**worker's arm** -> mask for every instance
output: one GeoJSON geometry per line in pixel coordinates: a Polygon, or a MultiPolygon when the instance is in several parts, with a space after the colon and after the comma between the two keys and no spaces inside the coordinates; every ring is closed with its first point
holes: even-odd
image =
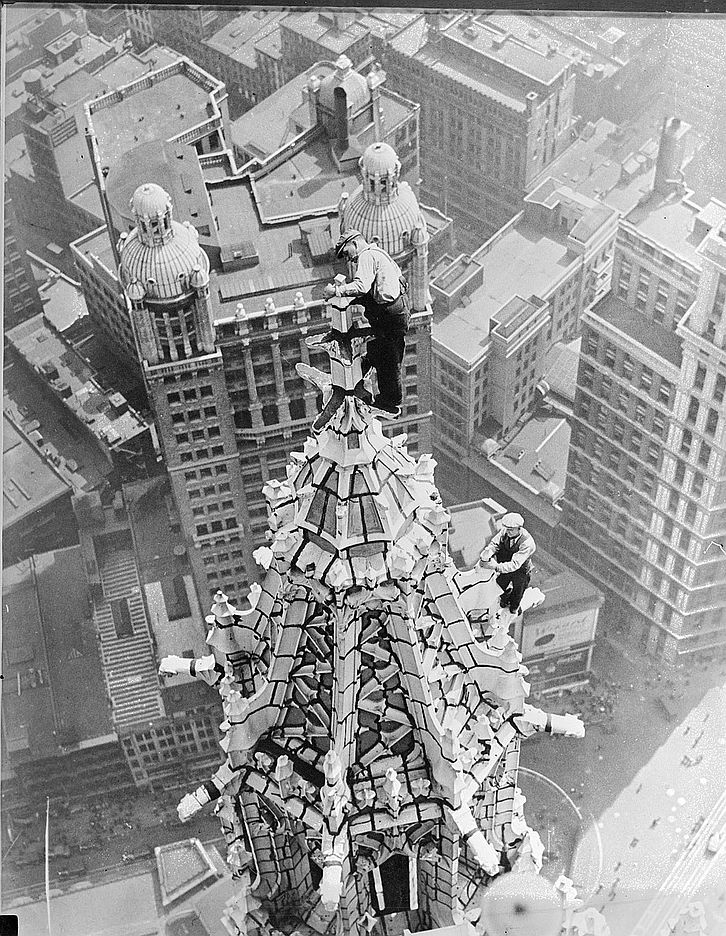
{"type": "Polygon", "coordinates": [[[503,534],[503,530],[501,530],[495,534],[487,545],[482,551],[480,555],[480,561],[485,562],[491,559],[499,546],[503,534]]]}
{"type": "Polygon", "coordinates": [[[375,279],[376,272],[373,255],[371,251],[364,251],[358,258],[355,276],[351,281],[336,288],[337,294],[341,296],[358,296],[370,292],[375,279]]]}
{"type": "Polygon", "coordinates": [[[510,573],[519,569],[524,563],[536,550],[536,546],[532,537],[529,535],[523,538],[517,551],[508,562],[497,563],[495,567],[498,573],[510,573]]]}

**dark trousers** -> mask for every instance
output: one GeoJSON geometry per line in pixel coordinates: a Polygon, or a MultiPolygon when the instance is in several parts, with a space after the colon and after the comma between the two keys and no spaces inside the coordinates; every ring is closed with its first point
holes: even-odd
{"type": "Polygon", "coordinates": [[[501,602],[504,607],[509,606],[510,610],[514,612],[518,610],[524,591],[528,587],[530,580],[530,572],[519,569],[512,572],[499,574],[496,578],[497,585],[502,589],[503,594],[501,598],[501,602]]]}
{"type": "Polygon", "coordinates": [[[399,298],[388,304],[376,303],[371,296],[360,296],[356,301],[364,307],[366,317],[373,331],[373,336],[368,342],[366,352],[368,364],[376,369],[379,389],[378,403],[398,407],[402,401],[401,367],[405,351],[405,336],[408,330],[410,315],[407,297],[402,294],[399,298]]]}

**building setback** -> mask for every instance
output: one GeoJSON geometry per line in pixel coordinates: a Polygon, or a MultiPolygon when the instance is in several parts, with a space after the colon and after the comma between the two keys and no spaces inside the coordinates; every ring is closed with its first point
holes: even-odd
{"type": "Polygon", "coordinates": [[[420,102],[422,110],[422,147],[421,152],[422,194],[454,217],[461,241],[471,248],[490,236],[518,212],[529,185],[571,142],[575,69],[571,59],[560,53],[551,42],[541,49],[492,22],[486,15],[432,13],[417,19],[391,41],[385,64],[396,87],[405,95],[420,102]]]}
{"type": "Polygon", "coordinates": [[[588,559],[586,571],[620,600],[622,615],[639,634],[646,652],[669,659],[725,642],[726,560],[718,544],[723,538],[724,471],[726,370],[726,315],[726,245],[723,234],[726,206],[714,200],[699,206],[679,180],[687,125],[674,118],[667,122],[650,195],[620,223],[615,252],[612,292],[583,316],[583,337],[573,424],[561,545],[570,555],[588,559]]]}
{"type": "Polygon", "coordinates": [[[454,490],[461,481],[461,462],[471,453],[492,454],[501,440],[508,440],[522,425],[538,398],[538,389],[548,366],[548,354],[555,343],[576,336],[582,311],[603,296],[609,284],[611,250],[617,224],[618,212],[549,178],[525,199],[524,209],[471,256],[462,255],[437,272],[431,283],[435,317],[432,333],[432,377],[438,390],[433,402],[435,447],[444,486],[454,490]]]}

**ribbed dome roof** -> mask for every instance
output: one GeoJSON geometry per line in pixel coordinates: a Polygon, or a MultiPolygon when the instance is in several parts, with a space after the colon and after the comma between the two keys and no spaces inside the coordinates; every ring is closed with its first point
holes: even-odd
{"type": "Polygon", "coordinates": [[[355,228],[360,231],[365,239],[370,242],[376,237],[380,246],[392,255],[400,254],[410,243],[403,238],[406,233],[410,238],[415,228],[425,226],[415,194],[406,181],[399,184],[397,196],[388,204],[374,204],[366,199],[362,186],[357,189],[350,198],[345,209],[345,228],[355,228]]]}
{"type": "Polygon", "coordinates": [[[353,69],[351,61],[342,54],[336,62],[336,71],[321,81],[318,101],[329,111],[335,111],[334,92],[336,88],[342,88],[346,91],[347,109],[353,113],[357,112],[370,102],[371,93],[368,84],[365,78],[353,69]]]}
{"type": "Polygon", "coordinates": [[[134,215],[144,217],[162,217],[171,206],[171,199],[167,192],[156,183],[145,183],[137,188],[131,200],[131,207],[134,215]]]}
{"type": "Polygon", "coordinates": [[[166,243],[150,245],[143,244],[136,228],[124,241],[121,249],[120,276],[124,287],[137,279],[144,287],[147,297],[151,299],[176,299],[191,291],[188,278],[198,267],[206,277],[209,271],[209,259],[199,245],[197,231],[190,225],[171,221],[173,236],[166,243]]]}
{"type": "Polygon", "coordinates": [[[361,170],[371,175],[380,175],[397,174],[400,170],[400,162],[395,151],[389,144],[382,142],[376,142],[367,147],[362,156],[360,162],[361,170]]]}

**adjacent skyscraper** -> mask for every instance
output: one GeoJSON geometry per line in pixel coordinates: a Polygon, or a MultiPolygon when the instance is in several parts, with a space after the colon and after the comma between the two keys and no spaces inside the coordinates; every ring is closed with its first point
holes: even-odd
{"type": "Polygon", "coordinates": [[[616,244],[612,292],[583,315],[583,336],[567,483],[563,546],[622,603],[622,621],[639,630],[644,650],[668,658],[725,643],[726,561],[722,548],[726,519],[726,423],[723,404],[726,386],[726,205],[714,200],[698,205],[682,184],[680,168],[687,126],[674,117],[665,124],[651,193],[621,222],[616,244]]]}

